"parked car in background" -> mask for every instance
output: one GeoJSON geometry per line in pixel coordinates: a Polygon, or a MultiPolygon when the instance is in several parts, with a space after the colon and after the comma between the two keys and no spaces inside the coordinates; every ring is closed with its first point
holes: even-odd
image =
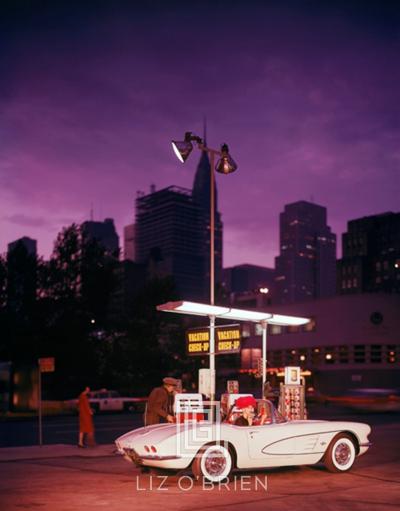
{"type": "MultiPolygon", "coordinates": [[[[99,389],[101,390],[90,391],[88,397],[91,407],[95,413],[106,412],[129,412],[144,411],[145,405],[148,399],[144,397],[122,397],[116,390],[99,389]]],[[[78,399],[73,399],[66,402],[67,406],[72,409],[77,409],[78,399]]]]}
{"type": "Polygon", "coordinates": [[[353,388],[355,389],[350,389],[340,396],[331,396],[326,398],[327,402],[336,404],[359,411],[374,412],[400,412],[400,389],[384,388],[353,388]]]}

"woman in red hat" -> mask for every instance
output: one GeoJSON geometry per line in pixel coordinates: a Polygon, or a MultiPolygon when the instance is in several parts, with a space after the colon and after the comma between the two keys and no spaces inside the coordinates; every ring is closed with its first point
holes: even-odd
{"type": "Polygon", "coordinates": [[[257,402],[254,397],[250,396],[244,396],[237,399],[235,403],[235,406],[241,409],[242,415],[235,420],[234,425],[241,426],[252,426],[254,417],[255,413],[255,410],[257,406],[257,402]]]}

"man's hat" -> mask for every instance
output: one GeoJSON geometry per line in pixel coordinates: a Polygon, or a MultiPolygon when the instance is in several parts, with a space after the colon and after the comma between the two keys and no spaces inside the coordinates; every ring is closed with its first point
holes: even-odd
{"type": "Polygon", "coordinates": [[[241,409],[246,408],[252,405],[255,409],[257,406],[257,402],[253,396],[242,396],[235,401],[235,406],[241,409]]]}
{"type": "Polygon", "coordinates": [[[174,378],[170,377],[166,377],[163,379],[163,383],[167,385],[176,386],[178,385],[178,381],[174,378]]]}

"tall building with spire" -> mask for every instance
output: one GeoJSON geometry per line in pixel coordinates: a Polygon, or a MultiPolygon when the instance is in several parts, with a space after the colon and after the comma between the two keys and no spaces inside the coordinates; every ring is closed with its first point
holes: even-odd
{"type": "MultiPolygon", "coordinates": [[[[207,154],[203,152],[197,167],[192,190],[171,186],[158,191],[153,190],[148,194],[139,193],[136,200],[135,261],[146,264],[151,275],[166,276],[173,276],[179,296],[185,299],[209,300],[210,248],[210,164],[207,154]]],[[[215,226],[215,281],[219,283],[222,271],[222,224],[216,201],[215,226]]]]}
{"type": "MultiPolygon", "coordinates": [[[[206,278],[210,279],[210,202],[211,172],[210,163],[207,152],[203,151],[197,168],[194,180],[192,194],[193,201],[199,208],[201,212],[200,219],[201,225],[200,229],[202,234],[202,244],[204,255],[205,264],[204,273],[206,278]]],[[[215,283],[221,283],[222,277],[223,226],[220,214],[218,210],[218,193],[215,181],[214,182],[214,202],[215,222],[214,245],[215,269],[215,283]]]]}

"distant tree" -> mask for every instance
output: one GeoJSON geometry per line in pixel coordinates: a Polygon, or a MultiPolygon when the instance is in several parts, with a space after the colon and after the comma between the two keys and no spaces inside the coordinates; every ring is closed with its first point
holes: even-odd
{"type": "Polygon", "coordinates": [[[81,285],[81,251],[82,253],[80,228],[77,224],[73,224],[65,228],[58,234],[50,260],[41,267],[41,273],[40,292],[41,296],[64,302],[76,300],[79,296],[81,285]]]}
{"type": "Polygon", "coordinates": [[[177,298],[174,280],[170,277],[152,279],[145,284],[134,300],[130,317],[124,329],[118,332],[109,332],[102,338],[91,337],[97,346],[95,353],[97,365],[103,384],[111,383],[114,387],[127,392],[138,394],[145,394],[167,374],[174,374],[179,375],[181,368],[175,357],[184,348],[181,318],[175,315],[158,312],[155,307],[160,304],[177,298]]]}
{"type": "Polygon", "coordinates": [[[44,355],[56,356],[58,391],[72,395],[77,392],[82,385],[94,385],[100,381],[97,351],[102,350],[101,343],[107,329],[107,307],[113,287],[113,269],[116,263],[115,259],[106,255],[103,247],[95,240],[84,235],[77,224],[64,228],[57,238],[50,260],[40,265],[40,293],[39,313],[42,325],[42,333],[37,344],[40,352],[44,355]]]}
{"type": "Polygon", "coordinates": [[[37,259],[36,254],[30,254],[22,242],[18,242],[14,248],[7,253],[7,275],[6,284],[7,306],[10,311],[17,316],[19,321],[28,321],[32,313],[36,298],[37,276],[37,259]]]}
{"type": "Polygon", "coordinates": [[[64,228],[58,236],[50,260],[42,265],[41,269],[40,294],[42,298],[46,297],[61,303],[65,307],[71,305],[78,308],[87,316],[94,316],[99,320],[103,320],[106,315],[108,303],[114,284],[113,269],[117,263],[115,259],[107,255],[104,248],[100,243],[84,234],[76,223],[64,228]]]}

